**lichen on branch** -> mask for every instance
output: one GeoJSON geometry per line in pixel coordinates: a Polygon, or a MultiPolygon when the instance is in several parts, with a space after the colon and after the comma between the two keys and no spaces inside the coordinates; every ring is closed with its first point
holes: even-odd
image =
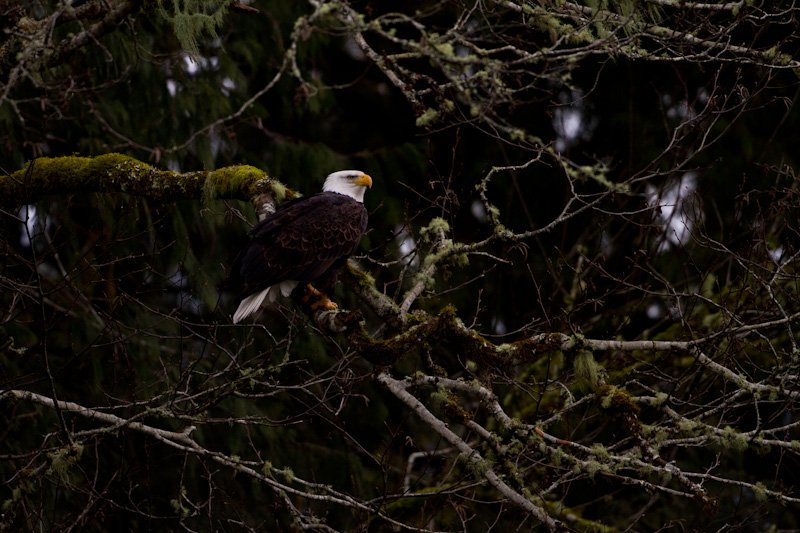
{"type": "Polygon", "coordinates": [[[235,198],[249,200],[260,194],[268,193],[278,202],[295,194],[259,169],[246,165],[237,165],[210,171],[197,171],[181,173],[156,168],[131,157],[115,153],[111,153],[92,158],[75,156],[37,158],[30,161],[21,169],[9,175],[0,176],[0,195],[3,203],[19,205],[32,202],[45,195],[87,193],[128,193],[160,201],[169,201],[195,199],[235,198]]]}

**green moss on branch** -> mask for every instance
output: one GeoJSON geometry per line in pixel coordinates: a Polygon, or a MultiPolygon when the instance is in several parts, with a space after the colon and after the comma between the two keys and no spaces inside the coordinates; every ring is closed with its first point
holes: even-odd
{"type": "Polygon", "coordinates": [[[416,323],[402,332],[392,337],[381,340],[372,339],[362,326],[350,333],[350,340],[361,355],[374,364],[385,366],[391,365],[400,360],[413,351],[421,349],[430,350],[450,349],[459,353],[466,359],[473,361],[482,368],[506,371],[513,364],[527,364],[544,353],[560,349],[560,343],[556,343],[549,339],[527,339],[513,343],[497,345],[463,324],[456,314],[456,309],[451,306],[446,306],[435,316],[424,314],[416,316],[416,323]]]}
{"type": "Polygon", "coordinates": [[[207,198],[227,198],[250,199],[261,193],[270,193],[278,203],[293,193],[255,167],[244,165],[228,167],[212,171],[201,171],[181,173],[158,169],[131,157],[115,153],[111,153],[92,158],[75,156],[38,158],[28,162],[24,168],[6,176],[0,176],[0,197],[5,204],[17,204],[29,203],[46,195],[84,193],[129,193],[161,201],[207,198]]]}

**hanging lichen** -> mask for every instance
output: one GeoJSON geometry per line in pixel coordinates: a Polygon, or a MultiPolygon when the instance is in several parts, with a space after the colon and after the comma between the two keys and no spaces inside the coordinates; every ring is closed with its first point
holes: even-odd
{"type": "Polygon", "coordinates": [[[171,11],[161,3],[158,11],[171,22],[176,36],[184,50],[192,56],[199,56],[199,40],[205,36],[213,39],[217,38],[217,28],[221,25],[229,4],[229,0],[173,0],[171,11]]]}

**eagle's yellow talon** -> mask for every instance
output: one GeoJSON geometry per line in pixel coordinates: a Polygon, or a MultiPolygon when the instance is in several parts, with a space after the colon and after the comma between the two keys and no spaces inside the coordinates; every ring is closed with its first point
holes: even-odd
{"type": "Polygon", "coordinates": [[[311,310],[315,311],[321,307],[327,310],[334,310],[338,308],[338,304],[327,297],[323,294],[321,298],[318,301],[311,305],[311,310]]]}

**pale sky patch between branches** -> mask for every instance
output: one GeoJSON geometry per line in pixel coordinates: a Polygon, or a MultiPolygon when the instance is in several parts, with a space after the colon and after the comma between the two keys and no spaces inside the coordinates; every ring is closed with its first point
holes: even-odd
{"type": "Polygon", "coordinates": [[[557,135],[554,145],[556,152],[564,152],[581,140],[590,140],[598,124],[597,119],[590,116],[584,100],[584,93],[578,89],[567,92],[562,92],[559,96],[562,105],[554,110],[552,125],[557,135]]]}
{"type": "Polygon", "coordinates": [[[647,185],[646,192],[648,205],[655,207],[654,216],[656,223],[660,224],[664,233],[664,238],[659,241],[658,252],[664,252],[677,245],[685,245],[692,231],[693,221],[689,215],[690,207],[690,198],[697,188],[697,174],[693,172],[687,172],[678,179],[669,182],[659,189],[651,185],[647,185]]]}
{"type": "Polygon", "coordinates": [[[24,247],[28,248],[31,244],[30,236],[35,234],[37,222],[37,209],[35,205],[26,205],[19,208],[18,217],[23,227],[20,238],[20,244],[24,247]]]}

